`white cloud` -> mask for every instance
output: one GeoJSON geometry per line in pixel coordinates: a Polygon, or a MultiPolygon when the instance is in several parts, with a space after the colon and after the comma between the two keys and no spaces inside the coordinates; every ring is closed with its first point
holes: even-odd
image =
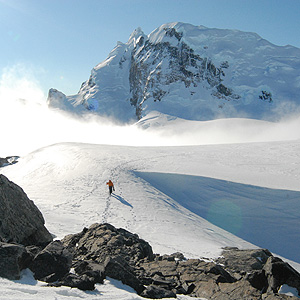
{"type": "Polygon", "coordinates": [[[0,80],[0,106],[1,116],[0,120],[1,136],[0,157],[11,155],[23,155],[41,147],[60,142],[83,142],[87,143],[144,146],[199,145],[207,144],[268,141],[279,140],[300,139],[300,119],[299,115],[289,119],[285,119],[278,123],[274,123],[243,119],[221,120],[202,122],[194,122],[178,120],[164,123],[159,127],[151,127],[147,130],[134,126],[122,126],[116,125],[111,121],[101,117],[93,116],[84,116],[80,119],[48,109],[46,102],[46,97],[41,88],[33,70],[23,65],[17,65],[13,67],[5,69],[0,80]]]}

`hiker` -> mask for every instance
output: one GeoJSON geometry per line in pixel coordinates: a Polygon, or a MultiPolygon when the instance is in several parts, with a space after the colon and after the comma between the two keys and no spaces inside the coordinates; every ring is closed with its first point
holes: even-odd
{"type": "Polygon", "coordinates": [[[109,189],[110,196],[112,193],[112,191],[115,191],[113,182],[110,180],[105,184],[108,185],[109,189]]]}

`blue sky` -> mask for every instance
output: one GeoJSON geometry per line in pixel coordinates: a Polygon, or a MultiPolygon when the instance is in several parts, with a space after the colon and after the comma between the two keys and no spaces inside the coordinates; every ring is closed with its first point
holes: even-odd
{"type": "Polygon", "coordinates": [[[97,64],[105,59],[109,53],[116,45],[117,41],[126,42],[134,28],[141,27],[146,35],[162,24],[177,21],[217,28],[232,29],[254,32],[276,45],[284,45],[289,44],[300,48],[300,0],[128,0],[0,0],[0,32],[1,36],[0,87],[7,84],[12,88],[21,88],[12,83],[20,78],[25,78],[46,95],[50,88],[55,88],[68,95],[77,93],[82,82],[88,79],[91,69],[97,64]]]}

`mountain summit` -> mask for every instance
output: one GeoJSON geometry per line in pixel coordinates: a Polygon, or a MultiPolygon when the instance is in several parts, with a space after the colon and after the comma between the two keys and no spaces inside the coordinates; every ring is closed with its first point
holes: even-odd
{"type": "Polygon", "coordinates": [[[50,107],[80,112],[91,111],[101,115],[112,117],[123,122],[139,119],[152,110],[187,119],[200,120],[207,120],[224,117],[244,117],[276,120],[280,115],[294,110],[299,107],[300,81],[299,71],[300,67],[300,49],[290,46],[276,46],[265,40],[256,34],[234,30],[214,29],[182,23],[169,23],[161,26],[147,36],[139,27],[131,35],[127,43],[118,42],[107,58],[92,69],[90,78],[83,83],[77,95],[67,96],[54,89],[49,89],[48,103],[50,107]]]}

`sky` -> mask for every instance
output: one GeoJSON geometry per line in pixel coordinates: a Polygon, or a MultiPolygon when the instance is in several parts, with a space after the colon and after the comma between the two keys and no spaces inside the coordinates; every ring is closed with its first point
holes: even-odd
{"type": "Polygon", "coordinates": [[[89,78],[92,68],[104,60],[119,41],[126,43],[130,35],[137,27],[141,27],[145,34],[149,34],[155,29],[165,23],[178,21],[212,28],[235,29],[251,32],[255,32],[272,43],[281,46],[289,44],[300,48],[300,0],[294,0],[146,0],[17,0],[0,0],[0,24],[1,46],[0,73],[0,97],[5,95],[3,90],[22,94],[24,98],[31,97],[30,91],[34,90],[34,98],[44,102],[50,88],[55,88],[68,95],[76,94],[82,83],[89,78]]]}

